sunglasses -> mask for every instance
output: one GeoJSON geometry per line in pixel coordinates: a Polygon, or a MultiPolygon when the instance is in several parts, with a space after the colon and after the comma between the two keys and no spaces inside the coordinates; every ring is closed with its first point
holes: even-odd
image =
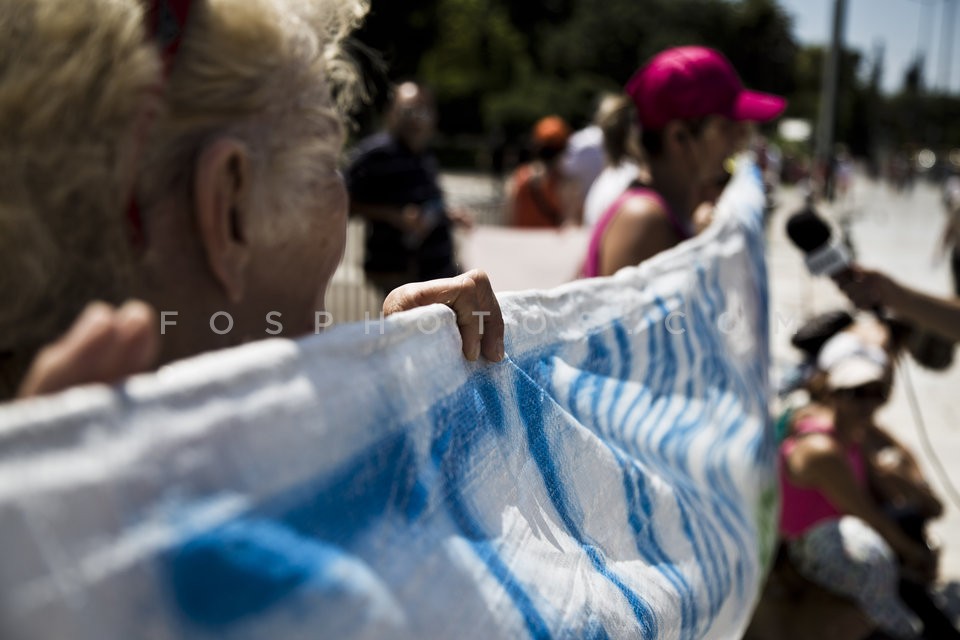
{"type": "Polygon", "coordinates": [[[847,389],[839,389],[836,393],[841,396],[851,399],[864,401],[869,400],[875,400],[882,401],[887,399],[889,395],[889,388],[885,385],[878,382],[847,389]]]}

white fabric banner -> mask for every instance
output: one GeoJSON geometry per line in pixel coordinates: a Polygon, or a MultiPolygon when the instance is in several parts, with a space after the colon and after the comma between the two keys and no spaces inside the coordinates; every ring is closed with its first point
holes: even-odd
{"type": "Polygon", "coordinates": [[[644,264],[610,278],[572,283],[553,290],[502,295],[508,359],[495,366],[464,361],[451,311],[436,306],[295,341],[269,340],[180,362],[115,388],[93,387],[0,408],[0,634],[5,639],[262,638],[739,638],[751,615],[775,536],[775,444],[767,416],[767,300],[761,219],[762,196],[755,167],[741,169],[719,204],[718,220],[706,233],[644,264]]]}

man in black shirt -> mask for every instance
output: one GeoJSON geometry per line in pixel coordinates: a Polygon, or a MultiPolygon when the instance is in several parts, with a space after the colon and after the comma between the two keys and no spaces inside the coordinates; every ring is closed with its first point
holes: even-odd
{"type": "Polygon", "coordinates": [[[435,130],[436,113],[432,98],[427,90],[410,81],[397,87],[387,113],[385,130],[360,142],[354,152],[346,177],[351,203],[351,213],[366,218],[367,225],[364,267],[369,279],[385,293],[403,284],[457,275],[460,271],[454,261],[450,213],[444,202],[438,179],[438,167],[434,156],[426,149],[435,130]]]}

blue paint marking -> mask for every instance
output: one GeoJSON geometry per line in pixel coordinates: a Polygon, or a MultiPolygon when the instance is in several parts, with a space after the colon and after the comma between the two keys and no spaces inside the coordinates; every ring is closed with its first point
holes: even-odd
{"type": "MultiPolygon", "coordinates": [[[[695,501],[694,496],[699,494],[683,489],[690,484],[688,474],[679,474],[675,468],[668,466],[668,475],[672,478],[675,498],[686,525],[684,529],[686,533],[695,557],[703,575],[709,601],[713,601],[716,596],[721,590],[717,584],[719,577],[713,566],[712,550],[708,544],[701,544],[701,539],[693,531],[688,511],[695,501]]],[[[689,466],[683,456],[678,457],[684,462],[678,467],[685,470],[689,466]]],[[[707,526],[702,515],[698,520],[701,527],[707,526]]],[[[707,619],[712,623],[712,616],[707,619]]]]}
{"type": "MultiPolygon", "coordinates": [[[[661,343],[661,357],[664,362],[664,371],[660,378],[660,382],[654,395],[660,402],[659,410],[647,430],[644,448],[653,451],[653,439],[661,432],[664,419],[671,405],[668,393],[674,389],[678,370],[677,360],[673,345],[672,336],[668,332],[661,343]]],[[[658,296],[655,300],[655,304],[660,311],[662,319],[668,316],[669,311],[663,299],[658,296]]],[[[657,330],[666,333],[666,327],[658,323],[657,330]]],[[[647,415],[643,417],[643,422],[646,422],[647,415]]],[[[638,421],[638,427],[642,423],[638,421]]]]}
{"type": "MultiPolygon", "coordinates": [[[[682,406],[669,430],[662,435],[658,448],[659,455],[666,460],[673,461],[682,473],[686,475],[690,475],[686,445],[694,434],[699,431],[700,421],[703,415],[702,411],[691,418],[687,418],[693,398],[693,375],[687,375],[682,406]]],[[[693,372],[695,355],[690,339],[691,331],[687,331],[682,334],[682,347],[679,351],[687,365],[689,371],[693,372]]]]}
{"type": "Polygon", "coordinates": [[[704,521],[702,525],[701,533],[711,558],[718,578],[717,583],[718,589],[711,613],[715,617],[719,612],[730,591],[734,576],[731,567],[731,558],[725,553],[721,535],[711,521],[704,521]]]}
{"type": "MultiPolygon", "coordinates": [[[[470,468],[470,459],[475,442],[476,431],[463,429],[464,423],[453,417],[451,408],[460,405],[463,389],[445,402],[435,406],[431,412],[431,420],[437,427],[431,451],[431,460],[440,471],[442,482],[442,494],[450,514],[460,531],[470,540],[472,549],[505,591],[520,614],[531,637],[538,639],[546,639],[552,637],[548,626],[531,598],[500,556],[488,533],[473,515],[463,495],[461,484],[466,470],[470,468]]],[[[499,394],[489,395],[489,387],[480,394],[485,397],[485,410],[471,417],[477,422],[472,427],[503,433],[503,426],[489,423],[491,417],[503,421],[504,411],[499,394]]]]}
{"type": "Polygon", "coordinates": [[[190,537],[167,553],[160,562],[170,579],[171,592],[186,618],[200,625],[224,627],[268,609],[283,600],[305,582],[318,579],[331,555],[323,550],[338,547],[348,548],[362,532],[369,530],[388,514],[400,512],[408,519],[417,518],[426,502],[427,490],[417,481],[412,449],[403,435],[393,435],[372,446],[336,472],[318,477],[272,499],[249,516],[190,537]]]}
{"type": "Polygon", "coordinates": [[[603,395],[603,391],[606,383],[612,375],[613,365],[611,352],[599,334],[593,334],[588,341],[588,347],[591,354],[596,354],[593,360],[595,363],[592,389],[591,416],[594,422],[594,427],[602,432],[600,405],[603,395]]]}
{"type": "Polygon", "coordinates": [[[627,380],[631,373],[633,364],[630,340],[626,330],[620,322],[616,322],[613,327],[620,363],[620,368],[610,402],[606,418],[606,430],[608,434],[612,434],[613,430],[615,411],[619,406],[627,380]]]}
{"type": "Polygon", "coordinates": [[[665,363],[662,359],[651,360],[651,356],[658,352],[659,336],[657,329],[658,319],[648,314],[645,318],[647,337],[647,367],[642,383],[642,388],[646,393],[638,396],[628,410],[627,417],[624,421],[624,444],[626,449],[642,459],[646,458],[642,445],[637,439],[645,418],[655,405],[659,395],[657,384],[662,380],[665,363]],[[648,401],[639,415],[632,415],[634,411],[644,399],[648,401]]]}
{"type": "Polygon", "coordinates": [[[579,402],[582,391],[590,384],[592,393],[588,394],[591,399],[591,412],[590,417],[595,417],[603,382],[601,376],[608,376],[612,366],[610,353],[599,334],[592,334],[588,339],[587,355],[579,368],[580,372],[570,385],[567,409],[578,422],[585,423],[589,421],[583,417],[579,409],[579,402]]]}
{"type": "Polygon", "coordinates": [[[641,424],[643,417],[655,400],[652,388],[652,380],[660,378],[657,374],[661,365],[659,360],[653,363],[649,362],[651,354],[656,353],[657,333],[654,329],[656,320],[647,323],[647,365],[644,377],[641,382],[639,391],[629,406],[618,428],[618,441],[625,450],[631,452],[637,459],[647,462],[647,458],[636,440],[636,435],[641,424]],[[634,412],[639,408],[644,401],[648,402],[647,407],[638,416],[634,416],[634,412]]]}
{"type": "Polygon", "coordinates": [[[497,433],[502,436],[506,434],[506,428],[507,422],[499,391],[490,376],[484,375],[475,377],[476,391],[480,402],[479,413],[485,413],[485,422],[497,433]]]}
{"type": "MultiPolygon", "coordinates": [[[[631,467],[618,449],[605,439],[604,444],[612,453],[623,471],[623,484],[627,497],[628,519],[637,539],[637,549],[641,557],[652,567],[665,576],[676,590],[681,601],[681,630],[683,638],[692,637],[696,627],[695,595],[687,582],[657,541],[653,521],[652,507],[648,497],[644,498],[647,508],[641,517],[637,511],[634,498],[636,485],[644,482],[638,477],[632,477],[629,471],[631,467]]],[[[619,376],[608,411],[607,424],[613,426],[613,413],[623,389],[624,381],[630,373],[632,365],[629,338],[621,323],[615,323],[612,328],[618,347],[621,364],[619,376]]],[[[600,354],[599,358],[591,358],[590,363],[598,362],[606,363],[610,361],[606,345],[596,340],[591,340],[591,354],[600,354]]],[[[597,417],[601,411],[599,406],[604,380],[598,375],[594,381],[592,414],[597,417]]],[[[595,367],[598,374],[609,376],[611,367],[595,367]]],[[[588,369],[589,364],[585,362],[581,369],[588,369]]]]}
{"type": "MultiPolygon", "coordinates": [[[[715,562],[716,549],[719,543],[716,531],[706,518],[700,518],[700,531],[703,547],[698,539],[691,539],[700,562],[704,562],[703,557],[707,558],[707,562],[701,565],[708,590],[708,600],[718,607],[722,599],[718,600],[719,595],[728,591],[727,587],[729,576],[725,566],[719,569],[715,562]]],[[[688,505],[693,506],[693,502],[688,498],[681,501],[680,497],[686,497],[691,494],[678,483],[678,502],[685,511],[688,505]]],[[[699,504],[693,508],[702,513],[711,513],[722,519],[722,514],[715,509],[704,510],[707,505],[699,504]]],[[[708,460],[714,460],[721,449],[719,445],[708,451],[708,460]]],[[[733,539],[739,543],[738,532],[731,527],[724,527],[733,539]]],[[[716,483],[715,474],[711,474],[711,463],[707,462],[707,478],[713,477],[716,483]]],[[[714,487],[719,490],[720,486],[714,487]]]]}
{"type": "MultiPolygon", "coordinates": [[[[322,566],[317,563],[318,552],[308,553],[310,545],[349,544],[388,514],[400,512],[411,522],[420,516],[427,502],[428,491],[418,479],[413,448],[402,434],[385,438],[336,472],[306,483],[275,498],[258,511],[267,520],[255,520],[255,527],[240,520],[191,538],[172,551],[167,561],[172,591],[185,617],[198,624],[222,628],[277,605],[308,581],[315,580],[322,566]],[[287,540],[287,547],[278,546],[278,540],[287,540]],[[284,557],[285,552],[303,557],[284,557]],[[250,560],[269,558],[270,562],[250,560]],[[310,540],[302,535],[326,541],[310,540]]],[[[507,583],[507,591],[516,599],[534,637],[550,637],[534,607],[508,575],[504,567],[497,568],[498,559],[478,527],[465,526],[465,533],[479,537],[478,555],[484,558],[493,573],[507,583]]],[[[475,389],[468,385],[461,391],[479,396],[482,408],[475,413],[485,419],[476,422],[501,433],[504,428],[504,411],[494,383],[481,377],[475,389]]],[[[434,448],[444,446],[446,433],[439,436],[434,448]]],[[[464,397],[456,398],[455,406],[469,406],[464,397]]],[[[451,505],[455,511],[463,503],[451,505]]]]}
{"type": "Polygon", "coordinates": [[[716,566],[712,558],[710,558],[709,552],[705,553],[690,517],[687,506],[687,498],[681,490],[677,488],[675,495],[681,522],[681,528],[694,551],[697,567],[700,571],[702,576],[707,598],[708,608],[706,612],[705,628],[710,628],[715,618],[715,608],[713,604],[718,598],[720,587],[718,583],[716,566]]]}
{"type": "Polygon", "coordinates": [[[344,545],[350,544],[360,532],[368,529],[387,514],[397,512],[403,513],[408,521],[415,520],[426,506],[428,491],[418,480],[414,448],[403,433],[390,436],[365,451],[351,462],[334,473],[323,476],[272,500],[266,511],[301,533],[344,545]],[[337,514],[336,519],[329,516],[333,513],[337,514]]]}
{"type": "Polygon", "coordinates": [[[610,448],[623,469],[623,483],[628,509],[628,519],[637,541],[637,549],[642,558],[664,576],[675,589],[680,600],[681,610],[681,638],[693,638],[697,628],[696,596],[687,580],[663,549],[657,537],[654,522],[653,506],[645,486],[643,472],[624,457],[622,453],[614,447],[610,448]]]}
{"type": "MultiPolygon", "coordinates": [[[[742,512],[737,506],[739,496],[728,467],[717,462],[721,451],[719,447],[712,451],[711,462],[708,466],[711,482],[720,489],[719,494],[729,512],[735,515],[744,529],[749,529],[750,525],[742,512]]],[[[736,398],[755,399],[751,404],[756,408],[755,413],[765,414],[764,394],[765,390],[764,384],[758,389],[751,389],[741,375],[739,369],[734,369],[732,378],[735,388],[736,398]]],[[[745,425],[745,418],[751,407],[744,407],[739,417],[732,418],[730,423],[724,424],[721,433],[721,442],[726,443],[745,425]]],[[[726,305],[719,282],[718,276],[714,274],[711,287],[704,287],[708,291],[716,291],[720,296],[719,304],[726,305]]],[[[738,566],[738,595],[742,595],[745,579],[743,575],[742,566],[738,566]]],[[[737,543],[742,555],[746,553],[746,546],[743,537],[734,533],[733,538],[737,543]]],[[[718,516],[727,529],[732,529],[733,525],[722,512],[718,512],[718,516]]],[[[712,310],[716,310],[715,305],[712,310]]]]}
{"type": "Polygon", "coordinates": [[[601,622],[598,620],[594,619],[587,624],[584,629],[578,630],[575,636],[571,634],[567,637],[586,640],[609,640],[609,636],[601,622]]]}
{"type": "Polygon", "coordinates": [[[264,612],[307,585],[331,595],[350,591],[352,587],[344,582],[341,575],[334,575],[328,570],[345,557],[343,553],[331,546],[301,537],[282,525],[274,522],[249,519],[234,521],[196,537],[169,553],[164,563],[174,600],[180,612],[191,622],[201,627],[223,629],[264,612]]]}
{"type": "Polygon", "coordinates": [[[517,396],[520,400],[520,416],[526,426],[528,437],[528,446],[542,476],[553,505],[568,531],[579,543],[596,570],[616,587],[624,597],[633,611],[644,638],[654,638],[659,634],[655,614],[648,604],[628,587],[608,568],[602,555],[592,543],[587,542],[575,522],[582,517],[578,514],[574,514],[576,507],[565,495],[561,476],[552,456],[543,421],[544,397],[536,390],[531,390],[532,380],[520,374],[515,381],[517,396]]]}

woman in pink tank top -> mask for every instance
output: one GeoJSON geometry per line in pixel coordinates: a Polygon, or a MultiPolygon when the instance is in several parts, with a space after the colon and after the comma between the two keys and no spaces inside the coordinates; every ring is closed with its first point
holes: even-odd
{"type": "Polygon", "coordinates": [[[635,73],[624,89],[635,104],[641,132],[640,144],[646,157],[650,179],[646,185],[633,185],[603,215],[594,229],[583,270],[586,277],[611,275],[622,267],[636,265],[692,236],[694,212],[707,199],[706,195],[726,173],[723,163],[746,142],[747,122],[764,122],[777,118],[787,105],[782,97],[746,90],[731,64],[717,51],[701,47],[678,47],[661,52],[635,73]]]}
{"type": "MultiPolygon", "coordinates": [[[[789,560],[802,576],[826,589],[854,600],[862,612],[884,633],[893,638],[917,638],[930,624],[931,616],[913,606],[923,595],[921,585],[909,604],[903,600],[902,572],[920,584],[934,575],[937,555],[911,537],[884,511],[869,490],[867,467],[862,449],[877,409],[887,401],[893,375],[889,362],[852,333],[841,333],[828,340],[821,349],[816,363],[820,371],[814,385],[823,389],[822,404],[799,411],[780,449],[780,481],[782,496],[780,531],[789,560]]],[[[960,635],[940,635],[954,638],[960,635]]]]}

